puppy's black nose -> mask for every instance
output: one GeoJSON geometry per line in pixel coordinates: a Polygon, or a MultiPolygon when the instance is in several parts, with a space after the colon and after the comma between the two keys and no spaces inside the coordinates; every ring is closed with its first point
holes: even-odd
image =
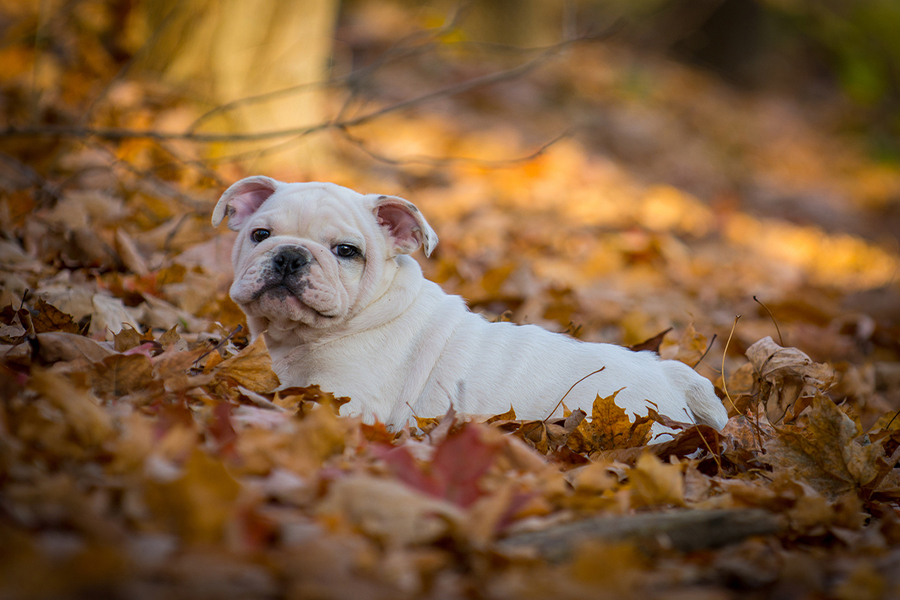
{"type": "Polygon", "coordinates": [[[277,273],[282,276],[287,276],[295,274],[300,271],[303,267],[309,264],[311,259],[311,253],[303,247],[295,246],[280,249],[272,259],[274,268],[277,273]]]}

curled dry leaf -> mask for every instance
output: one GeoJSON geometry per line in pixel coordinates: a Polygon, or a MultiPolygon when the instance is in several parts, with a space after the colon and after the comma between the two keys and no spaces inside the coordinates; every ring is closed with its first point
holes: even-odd
{"type": "Polygon", "coordinates": [[[42,299],[38,299],[34,309],[37,314],[32,315],[32,322],[35,333],[42,333],[59,331],[69,333],[77,333],[79,329],[72,316],[60,310],[42,299]]]}
{"type": "MultiPolygon", "coordinates": [[[[760,400],[765,407],[770,422],[774,424],[781,422],[792,408],[799,398],[812,396],[827,389],[833,380],[833,370],[827,365],[813,362],[806,354],[795,348],[784,348],[775,343],[768,335],[748,348],[746,355],[755,369],[759,382],[760,400]]],[[[794,415],[799,414],[800,410],[793,410],[794,415]]]]}
{"type": "Polygon", "coordinates": [[[686,328],[679,340],[677,344],[677,350],[673,358],[693,367],[698,364],[706,352],[709,344],[707,337],[701,333],[697,332],[692,322],[686,328]]]}
{"type": "Polygon", "coordinates": [[[659,354],[660,352],[660,347],[663,342],[665,337],[672,330],[671,326],[658,334],[640,343],[632,345],[629,348],[633,351],[650,351],[659,354]]]}

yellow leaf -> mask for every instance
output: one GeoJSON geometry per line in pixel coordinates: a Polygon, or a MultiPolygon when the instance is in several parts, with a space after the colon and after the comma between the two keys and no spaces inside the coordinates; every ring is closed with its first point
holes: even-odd
{"type": "Polygon", "coordinates": [[[569,439],[568,445],[571,450],[583,453],[635,447],[645,445],[648,440],[652,423],[644,418],[632,422],[625,410],[615,403],[615,399],[620,389],[609,396],[605,397],[598,396],[593,403],[591,421],[584,420],[579,423],[569,439]]]}
{"type": "Polygon", "coordinates": [[[222,463],[195,448],[185,465],[182,475],[174,481],[162,483],[150,481],[146,489],[146,500],[151,509],[190,543],[213,543],[221,541],[224,531],[235,510],[235,503],[241,488],[240,484],[229,474],[222,463]]]}
{"type": "Polygon", "coordinates": [[[514,409],[511,404],[510,410],[504,413],[492,416],[485,421],[486,424],[490,424],[499,421],[509,421],[516,420],[516,414],[514,409]]]}
{"type": "Polygon", "coordinates": [[[682,469],[679,465],[665,464],[652,454],[646,453],[639,458],[635,467],[628,471],[628,476],[632,486],[631,501],[635,508],[646,506],[665,505],[684,506],[684,480],[682,469]]]}
{"type": "Polygon", "coordinates": [[[254,392],[265,393],[273,391],[279,384],[278,376],[272,371],[272,363],[262,335],[260,336],[249,345],[236,355],[224,361],[215,368],[214,375],[230,378],[239,384],[254,392]]]}

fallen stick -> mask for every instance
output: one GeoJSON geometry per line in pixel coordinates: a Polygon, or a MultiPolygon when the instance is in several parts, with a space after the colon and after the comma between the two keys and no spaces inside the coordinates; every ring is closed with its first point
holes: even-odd
{"type": "Polygon", "coordinates": [[[750,536],[776,533],[785,527],[784,519],[764,510],[748,509],[744,510],[686,510],[674,512],[591,518],[553,526],[546,529],[515,534],[498,542],[499,550],[517,552],[530,550],[544,559],[555,562],[566,560],[583,542],[634,542],[640,549],[651,552],[662,549],[671,549],[686,552],[715,548],[738,542],[750,536]]]}

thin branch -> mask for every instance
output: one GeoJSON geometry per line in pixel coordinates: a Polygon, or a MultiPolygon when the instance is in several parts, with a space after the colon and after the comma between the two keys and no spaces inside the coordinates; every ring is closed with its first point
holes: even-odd
{"type": "MultiPolygon", "coordinates": [[[[314,90],[347,85],[353,90],[356,83],[365,79],[373,72],[385,65],[424,53],[433,47],[430,43],[420,43],[415,46],[410,46],[424,38],[430,42],[451,31],[459,24],[461,11],[457,10],[445,25],[425,31],[419,30],[399,39],[371,63],[343,75],[320,81],[304,83],[252,96],[240,98],[211,109],[199,117],[185,130],[192,134],[205,122],[217,115],[233,111],[248,106],[269,102],[314,90]]],[[[351,94],[351,98],[356,94],[355,89],[351,94]]]]}
{"type": "Polygon", "coordinates": [[[736,315],[734,319],[733,325],[727,341],[723,350],[722,363],[723,390],[732,407],[737,411],[737,408],[727,389],[727,375],[725,369],[725,358],[738,321],[741,317],[741,315],[736,315]]]}
{"type": "Polygon", "coordinates": [[[180,5],[175,5],[164,17],[147,39],[134,54],[130,57],[104,86],[101,90],[93,99],[78,121],[78,125],[84,126],[88,123],[97,107],[104,101],[115,83],[123,79],[133,65],[144,57],[152,48],[156,43],[160,36],[176,13],[180,5]]]}
{"type": "Polygon", "coordinates": [[[558,402],[550,413],[543,421],[545,422],[550,419],[555,412],[562,404],[564,400],[572,390],[576,386],[583,381],[588,378],[605,370],[605,366],[601,367],[601,368],[589,373],[574,383],[567,391],[558,402]]]}
{"type": "Polygon", "coordinates": [[[755,294],[752,299],[760,305],[768,314],[774,325],[779,336],[779,342],[782,347],[784,347],[784,342],[778,323],[773,314],[766,305],[759,300],[755,294]]]}
{"type": "Polygon", "coordinates": [[[703,354],[692,367],[693,370],[695,370],[708,354],[710,351],[717,337],[717,334],[714,334],[707,347],[703,354]]]}
{"type": "Polygon", "coordinates": [[[272,131],[249,133],[230,133],[164,132],[152,130],[137,130],[126,128],[95,128],[72,125],[8,126],[0,131],[0,137],[54,136],[83,138],[92,137],[110,140],[143,139],[158,141],[186,141],[198,143],[253,142],[308,135],[331,129],[344,129],[359,126],[391,113],[398,112],[437,99],[458,95],[474,89],[519,78],[541,65],[553,55],[584,39],[578,38],[555,45],[542,52],[532,59],[514,67],[472,78],[462,82],[451,84],[421,95],[349,119],[325,121],[314,125],[272,131]]]}
{"type": "Polygon", "coordinates": [[[545,153],[548,148],[569,135],[568,129],[540,146],[530,154],[514,158],[489,160],[466,157],[442,157],[414,156],[403,158],[392,158],[376,152],[367,146],[364,140],[349,133],[345,128],[340,132],[344,138],[370,157],[380,162],[395,166],[400,166],[412,164],[422,164],[430,166],[439,167],[462,163],[481,166],[500,167],[532,160],[545,153]]]}

